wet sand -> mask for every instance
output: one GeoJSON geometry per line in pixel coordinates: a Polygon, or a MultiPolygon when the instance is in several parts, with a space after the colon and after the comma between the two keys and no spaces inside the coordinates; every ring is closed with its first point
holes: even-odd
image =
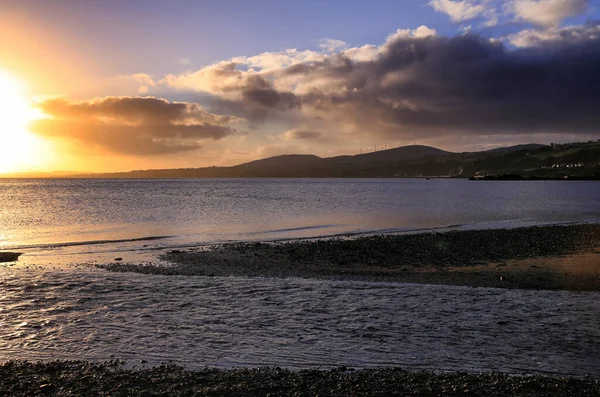
{"type": "Polygon", "coordinates": [[[76,395],[87,396],[383,396],[391,395],[446,396],[464,395],[469,396],[600,396],[600,381],[587,378],[583,379],[531,376],[512,376],[495,373],[474,374],[462,373],[452,373],[410,372],[395,368],[354,371],[344,368],[324,371],[316,370],[293,371],[277,368],[239,369],[227,370],[207,369],[196,371],[189,371],[177,366],[167,365],[145,369],[126,369],[117,362],[99,364],[83,362],[61,362],[39,363],[9,362],[0,366],[0,394],[7,396],[32,396],[37,395],[70,396],[76,395]]]}
{"type": "Polygon", "coordinates": [[[525,228],[443,232],[405,235],[389,235],[369,236],[350,239],[324,239],[313,241],[295,241],[275,243],[240,243],[219,245],[209,248],[171,251],[161,257],[171,265],[161,266],[150,264],[112,263],[98,266],[111,271],[169,275],[208,276],[293,277],[462,285],[478,287],[518,288],[585,291],[600,291],[600,225],[579,225],[530,227],[525,228]]]}

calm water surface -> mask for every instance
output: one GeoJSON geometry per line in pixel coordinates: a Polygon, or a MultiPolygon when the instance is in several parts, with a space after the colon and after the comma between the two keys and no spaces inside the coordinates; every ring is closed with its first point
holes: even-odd
{"type": "Polygon", "coordinates": [[[116,251],[130,251],[132,255],[148,249],[217,242],[308,237],[350,233],[409,230],[457,226],[465,228],[482,227],[510,227],[535,224],[580,221],[600,222],[600,182],[524,181],[493,182],[457,180],[387,179],[227,179],[216,180],[0,180],[0,248],[22,248],[29,255],[39,255],[46,244],[52,246],[52,255],[82,252],[86,254],[116,251]],[[140,239],[147,237],[162,237],[155,240],[129,242],[116,240],[140,239]],[[96,241],[104,243],[82,247],[77,244],[96,241]]]}
{"type": "Polygon", "coordinates": [[[409,368],[479,371],[483,370],[600,376],[600,293],[506,290],[443,286],[291,279],[172,277],[116,273],[64,265],[70,263],[111,260],[118,255],[129,261],[153,257],[160,249],[215,242],[309,237],[342,234],[446,228],[483,228],[571,222],[600,222],[600,183],[594,182],[472,182],[461,180],[162,180],[124,181],[82,180],[0,180],[0,249],[18,249],[24,252],[20,266],[0,265],[0,361],[15,359],[124,359],[134,364],[144,360],[150,365],[170,360],[189,367],[278,365],[295,368],[345,365],[360,367],[397,365],[409,368]]]}

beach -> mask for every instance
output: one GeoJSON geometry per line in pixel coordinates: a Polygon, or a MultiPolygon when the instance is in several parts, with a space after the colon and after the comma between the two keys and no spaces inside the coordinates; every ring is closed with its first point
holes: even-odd
{"type": "Polygon", "coordinates": [[[340,238],[266,243],[236,243],[185,250],[173,250],[161,256],[169,265],[122,263],[99,264],[102,269],[119,272],[137,272],[149,274],[199,276],[294,277],[460,285],[476,287],[515,288],[584,291],[600,291],[600,225],[583,225],[539,226],[524,228],[459,231],[394,235],[378,235],[344,239],[340,238]]]}
{"type": "MultiPolygon", "coordinates": [[[[259,346],[276,336],[262,336],[269,328],[264,328],[270,316],[301,309],[294,291],[317,283],[321,295],[331,297],[330,288],[338,284],[360,300],[371,299],[381,284],[383,297],[389,296],[389,315],[377,304],[375,317],[359,327],[360,334],[338,347],[344,352],[358,342],[361,350],[378,349],[428,331],[437,319],[446,324],[431,341],[423,341],[417,366],[378,365],[376,361],[366,367],[352,365],[351,357],[367,359],[360,353],[319,365],[270,366],[272,351],[264,350],[263,364],[238,361],[218,367],[189,364],[198,356],[191,355],[187,364],[158,364],[158,359],[133,361],[144,355],[113,356],[127,361],[95,359],[75,362],[65,358],[37,362],[26,360],[6,361],[0,367],[0,395],[181,396],[322,395],[529,396],[588,396],[600,394],[597,372],[595,336],[586,333],[594,323],[592,312],[567,319],[567,312],[547,314],[558,303],[581,310],[583,301],[567,303],[572,299],[594,299],[585,295],[539,295],[543,291],[547,294],[600,291],[600,224],[576,224],[507,229],[473,230],[343,237],[275,242],[234,243],[165,251],[157,264],[120,262],[82,265],[72,273],[91,271],[107,277],[102,283],[130,274],[145,284],[133,285],[147,296],[117,294],[112,302],[98,302],[102,316],[89,319],[92,324],[109,315],[120,300],[154,299],[159,311],[171,310],[162,303],[174,288],[186,295],[200,288],[194,280],[203,280],[213,289],[228,284],[235,292],[218,292],[228,298],[222,309],[233,314],[226,331],[252,336],[243,345],[249,350],[230,357],[251,357],[267,346],[259,346]],[[415,294],[431,293],[431,306],[419,307],[411,316],[423,317],[422,331],[410,331],[402,337],[406,326],[389,317],[395,311],[413,310],[393,302],[415,294]],[[434,364],[437,349],[448,349],[445,341],[452,337],[463,357],[449,356],[445,367],[427,366],[427,360],[434,364]],[[255,301],[284,299],[286,295],[292,302],[273,307],[273,311],[251,313],[255,301]],[[523,360],[535,355],[538,369],[519,371],[515,361],[523,360]],[[591,355],[586,362],[588,368],[572,375],[562,375],[578,367],[576,363],[585,350],[591,355]],[[493,301],[502,304],[484,318],[463,317],[468,311],[488,311],[493,301]],[[399,335],[396,342],[377,342],[391,326],[399,335]],[[245,313],[259,326],[234,330],[245,313]],[[581,334],[584,339],[568,341],[573,352],[566,353],[560,342],[581,334]],[[475,336],[466,326],[476,328],[483,338],[467,341],[464,334],[475,336]],[[512,340],[510,333],[532,332],[526,339],[512,340]],[[504,296],[501,290],[528,291],[526,295],[504,296]],[[590,317],[590,324],[579,323],[575,332],[566,326],[590,317]],[[476,300],[471,304],[468,290],[454,290],[472,287],[476,300]],[[463,343],[470,343],[473,356],[465,355],[463,343]],[[385,316],[388,325],[373,323],[378,316],[385,316]],[[538,329],[525,331],[528,317],[538,329]],[[280,299],[273,294],[272,288],[282,288],[280,299]],[[155,278],[165,289],[154,291],[155,278]],[[546,364],[563,354],[568,354],[550,366],[546,364]],[[340,367],[334,363],[348,361],[351,365],[340,367]],[[529,311],[515,317],[522,306],[529,311]],[[492,333],[499,346],[490,345],[492,333]],[[232,301],[238,301],[239,309],[233,310],[232,301]],[[451,370],[451,362],[457,363],[458,370],[451,370]]],[[[307,358],[322,348],[314,344],[332,330],[350,326],[338,335],[346,335],[354,326],[331,317],[350,305],[351,295],[316,321],[327,333],[311,335],[312,325],[292,314],[285,328],[302,327],[294,348],[307,349],[307,358]]],[[[124,342],[122,349],[141,350],[126,333],[142,340],[152,337],[135,329],[107,337],[106,346],[124,342]]],[[[211,345],[205,353],[217,357],[237,344],[211,345]]],[[[164,324],[175,321],[175,329],[187,329],[174,310],[164,324]]],[[[58,286],[65,273],[43,282],[58,286]]],[[[121,280],[113,289],[122,291],[130,285],[121,280]]],[[[359,320],[369,311],[367,305],[356,312],[359,320]]],[[[83,275],[81,281],[86,291],[91,284],[83,275]]],[[[185,349],[195,337],[176,346],[185,349]]],[[[26,269],[32,277],[42,268],[26,269]]],[[[316,295],[310,307],[324,301],[316,295]]],[[[173,305],[187,307],[190,303],[173,301],[173,305]]],[[[124,311],[122,321],[135,321],[124,311]]],[[[78,288],[78,278],[67,282],[78,288]]],[[[86,326],[81,317],[71,320],[86,326]]],[[[290,360],[283,350],[279,359],[290,360]]],[[[385,359],[381,352],[370,357],[385,359]]],[[[79,299],[98,299],[93,294],[79,299]]],[[[148,324],[162,319],[150,317],[148,324]]],[[[191,317],[190,327],[199,323],[191,317]]],[[[31,323],[25,327],[45,327],[31,323]]],[[[206,330],[214,334],[219,327],[206,330]]],[[[200,299],[190,295],[190,302],[200,299]]],[[[60,296],[72,294],[65,290],[60,296]]]]}
{"type": "Polygon", "coordinates": [[[393,368],[355,371],[344,367],[326,371],[320,370],[293,371],[277,368],[235,369],[226,371],[214,369],[189,371],[177,366],[167,365],[146,369],[125,369],[117,362],[98,364],[83,362],[52,362],[35,364],[19,363],[7,363],[0,366],[0,391],[3,395],[108,396],[392,396],[470,396],[503,397],[556,396],[592,396],[600,394],[600,382],[596,380],[531,376],[511,376],[495,373],[486,374],[413,372],[393,368]]]}
{"type": "Polygon", "coordinates": [[[600,0],[212,1],[0,0],[0,397],[43,396],[365,396],[600,397],[600,0]]]}

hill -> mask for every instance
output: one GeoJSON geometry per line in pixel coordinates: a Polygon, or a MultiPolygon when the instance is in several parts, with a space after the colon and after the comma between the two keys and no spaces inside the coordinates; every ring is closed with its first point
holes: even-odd
{"type": "Polygon", "coordinates": [[[284,155],[267,158],[229,167],[212,167],[181,169],[143,170],[115,173],[89,174],[81,174],[72,176],[79,178],[211,178],[246,177],[361,177],[364,169],[385,166],[392,167],[404,163],[438,157],[451,155],[452,153],[428,146],[413,145],[369,153],[325,158],[312,155],[284,155]]]}
{"type": "Polygon", "coordinates": [[[283,155],[254,161],[230,167],[231,172],[241,175],[251,175],[255,177],[271,177],[288,176],[290,172],[297,174],[309,174],[323,164],[323,159],[314,155],[283,155]]]}
{"type": "Polygon", "coordinates": [[[258,177],[304,177],[308,178],[345,177],[468,177],[476,175],[497,176],[510,174],[530,178],[596,178],[600,176],[600,142],[583,142],[548,146],[536,144],[517,145],[484,151],[455,153],[427,146],[415,145],[401,147],[369,153],[322,158],[314,155],[282,155],[254,161],[229,167],[213,167],[178,169],[139,170],[130,172],[66,175],[59,177],[80,178],[118,178],[125,179],[148,178],[235,178],[258,177]]]}
{"type": "Polygon", "coordinates": [[[440,156],[445,156],[452,153],[432,147],[419,145],[411,145],[390,149],[356,155],[350,155],[333,157],[324,159],[329,165],[349,163],[356,164],[380,164],[401,162],[419,160],[419,159],[440,156]]]}
{"type": "Polygon", "coordinates": [[[492,154],[504,154],[521,151],[525,150],[530,151],[549,147],[548,145],[536,144],[521,144],[507,147],[503,147],[492,149],[485,151],[485,153],[492,154]]]}

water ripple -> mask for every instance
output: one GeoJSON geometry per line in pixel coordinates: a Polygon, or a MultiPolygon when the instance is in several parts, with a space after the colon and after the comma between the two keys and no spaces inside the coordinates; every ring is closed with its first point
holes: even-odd
{"type": "Polygon", "coordinates": [[[134,362],[142,360],[154,365],[169,359],[193,369],[207,365],[220,367],[274,365],[296,368],[345,365],[356,367],[397,365],[405,367],[450,370],[490,370],[600,376],[600,293],[508,290],[443,286],[290,279],[171,277],[80,271],[48,271],[2,268],[0,274],[0,361],[15,359],[79,359],[102,360],[118,358],[134,362]]]}

